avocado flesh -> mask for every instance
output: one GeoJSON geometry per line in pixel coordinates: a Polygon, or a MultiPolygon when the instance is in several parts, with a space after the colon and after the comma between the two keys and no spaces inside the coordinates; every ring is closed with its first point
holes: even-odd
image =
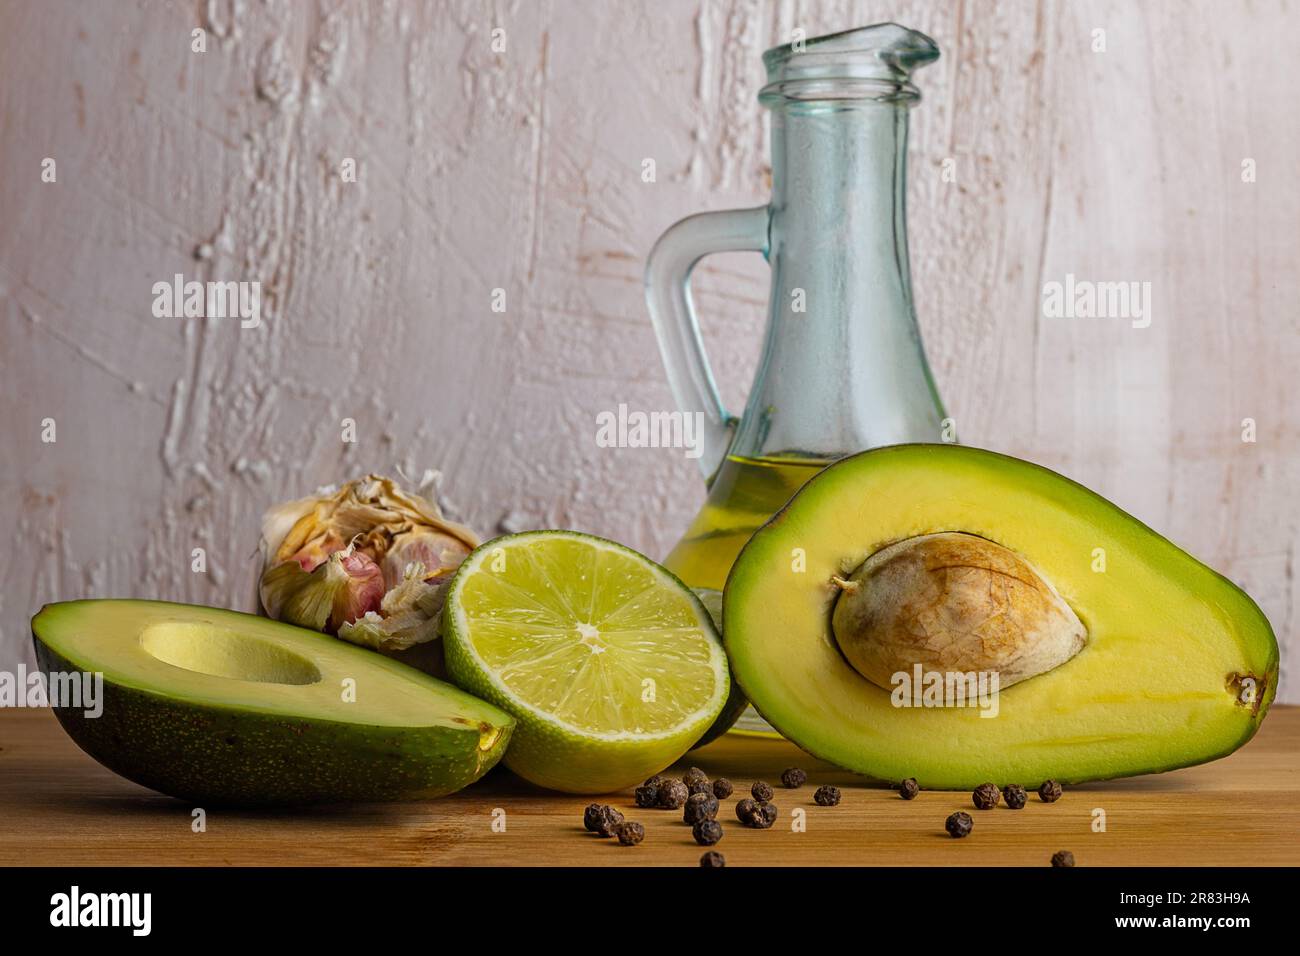
{"type": "Polygon", "coordinates": [[[38,662],[43,671],[103,672],[103,713],[89,718],[82,708],[56,708],[58,719],[80,748],[113,771],[153,790],[205,805],[264,805],[430,798],[453,792],[476,780],[502,757],[513,727],[512,717],[452,686],[378,654],[311,631],[251,615],[199,606],[132,600],[89,600],[48,605],[32,620],[38,662]],[[354,701],[345,701],[345,690],[354,686],[354,701]]]}
{"type": "Polygon", "coordinates": [[[1245,593],[1106,500],[1054,472],[1013,458],[955,445],[904,445],[873,450],[835,463],[810,481],[743,549],[728,579],[724,596],[724,640],[735,676],[754,705],[780,732],[814,755],[883,781],[915,777],[923,788],[967,789],[986,781],[1034,785],[1050,777],[1068,783],[1157,772],[1212,760],[1236,750],[1254,735],[1276,691],[1279,651],[1268,621],[1245,593]],[[830,623],[837,590],[829,579],[849,574],[873,553],[899,540],[942,532],[966,532],[1012,549],[1033,565],[1073,609],[1088,631],[1088,644],[1068,662],[999,692],[997,717],[982,718],[979,707],[903,708],[849,665],[836,643],[830,623]],[[1254,681],[1254,700],[1240,700],[1243,677],[1254,681]],[[1105,551],[1105,573],[1092,570],[1097,547],[1105,551]],[[794,570],[795,549],[803,549],[807,567],[794,570]]]}

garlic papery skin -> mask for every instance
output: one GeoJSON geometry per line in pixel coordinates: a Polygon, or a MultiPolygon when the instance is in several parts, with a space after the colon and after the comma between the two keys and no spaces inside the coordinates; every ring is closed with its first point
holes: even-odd
{"type": "MultiPolygon", "coordinates": [[[[278,505],[268,510],[263,517],[261,545],[264,563],[268,568],[294,557],[309,571],[331,553],[351,543],[377,563],[382,564],[389,549],[409,535],[434,534],[439,540],[436,550],[449,556],[462,549],[467,554],[482,541],[469,527],[445,519],[437,505],[424,497],[405,492],[391,479],[371,474],[336,488],[324,488],[319,494],[278,505]]],[[[400,583],[400,573],[407,561],[422,560],[433,574],[439,563],[414,555],[406,559],[394,576],[394,583],[400,583]]]]}

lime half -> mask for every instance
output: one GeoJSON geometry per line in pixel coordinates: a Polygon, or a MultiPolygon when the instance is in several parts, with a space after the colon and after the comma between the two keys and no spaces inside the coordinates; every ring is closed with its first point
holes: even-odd
{"type": "Polygon", "coordinates": [[[462,563],[450,585],[442,615],[448,672],[456,684],[512,713],[519,723],[503,761],[523,778],[552,789],[578,793],[603,793],[631,786],[671,764],[694,744],[718,715],[730,689],[726,657],[710,616],[695,594],[667,570],[638,553],[608,540],[567,531],[537,531],[501,537],[480,546],[462,563]]]}

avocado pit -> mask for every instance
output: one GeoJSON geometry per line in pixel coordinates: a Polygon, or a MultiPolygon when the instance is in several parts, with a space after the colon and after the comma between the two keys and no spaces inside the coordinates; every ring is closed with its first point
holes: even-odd
{"type": "Polygon", "coordinates": [[[832,579],[839,592],[832,612],[832,632],[845,659],[867,680],[887,691],[895,685],[894,675],[911,672],[918,663],[923,671],[997,673],[1001,689],[1056,668],[1076,655],[1088,641],[1087,629],[1053,586],[1016,552],[979,536],[961,532],[942,532],[908,538],[876,551],[846,579],[832,579]]]}

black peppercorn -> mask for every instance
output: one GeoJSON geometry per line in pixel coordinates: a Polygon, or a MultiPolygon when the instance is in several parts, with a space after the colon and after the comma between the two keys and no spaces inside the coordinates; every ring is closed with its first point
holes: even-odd
{"type": "Polygon", "coordinates": [[[712,786],[714,794],[719,800],[729,798],[734,791],[733,785],[727,778],[719,778],[714,780],[712,786]]]}
{"type": "Polygon", "coordinates": [[[724,868],[726,864],[724,855],[714,850],[703,853],[700,859],[700,867],[705,868],[724,868]]]}
{"type": "Polygon", "coordinates": [[[659,774],[655,774],[644,781],[643,786],[653,786],[658,787],[662,785],[666,778],[659,774]]]}
{"type": "Polygon", "coordinates": [[[959,811],[950,815],[945,822],[945,829],[952,838],[962,838],[968,836],[973,827],[973,821],[969,814],[959,811]]]}
{"type": "Polygon", "coordinates": [[[596,804],[591,804],[584,809],[584,827],[588,830],[594,832],[603,837],[611,836],[615,827],[622,822],[624,818],[621,812],[611,806],[596,804]]]}
{"type": "Polygon", "coordinates": [[[643,841],[645,834],[643,825],[636,822],[623,822],[618,825],[615,831],[619,844],[626,846],[637,845],[643,841]]]}
{"type": "Polygon", "coordinates": [[[773,803],[756,801],[745,797],[736,804],[736,814],[741,823],[749,828],[764,829],[770,828],[774,823],[778,814],[777,807],[773,803]]]}
{"type": "Polygon", "coordinates": [[[838,787],[829,785],[825,785],[818,788],[814,795],[814,802],[821,806],[834,806],[839,804],[841,799],[841,793],[838,787]]]}
{"type": "Polygon", "coordinates": [[[782,785],[786,788],[793,789],[801,787],[807,780],[807,773],[798,767],[792,767],[787,769],[782,773],[781,778],[782,785]]]}
{"type": "Polygon", "coordinates": [[[1023,786],[1016,784],[1011,784],[1003,788],[1002,795],[1009,809],[1017,810],[1021,809],[1026,805],[1027,799],[1027,792],[1023,786]]]}
{"type": "Polygon", "coordinates": [[[691,795],[687,800],[684,806],[683,815],[684,822],[692,825],[702,820],[715,818],[719,808],[719,801],[710,793],[697,793],[691,795]]]}
{"type": "MultiPolygon", "coordinates": [[[[742,818],[738,812],[735,816],[740,817],[740,822],[754,830],[770,830],[772,825],[776,820],[776,804],[755,804],[753,809],[742,818]]],[[[742,800],[741,803],[754,803],[754,800],[742,800]]]]}
{"type": "Polygon", "coordinates": [[[697,822],[693,825],[692,834],[697,843],[704,846],[711,846],[717,843],[723,836],[723,829],[720,823],[714,819],[705,819],[697,822]]]}
{"type": "Polygon", "coordinates": [[[687,785],[688,795],[701,794],[713,795],[712,784],[708,779],[703,781],[697,781],[687,785]]]}
{"type": "Polygon", "coordinates": [[[901,782],[898,788],[901,797],[905,800],[910,800],[915,798],[919,791],[919,787],[915,778],[907,778],[901,782]]]}
{"type": "Polygon", "coordinates": [[[690,767],[682,776],[681,780],[689,789],[694,784],[709,784],[709,777],[699,767],[690,767]]]}
{"type": "Polygon", "coordinates": [[[737,802],[735,809],[735,813],[739,821],[746,826],[751,825],[753,820],[758,813],[759,804],[755,800],[748,798],[743,798],[737,802]]]}
{"type": "Polygon", "coordinates": [[[600,836],[612,836],[616,826],[623,821],[623,814],[610,806],[602,804],[590,804],[582,813],[582,826],[600,836]]]}
{"type": "Polygon", "coordinates": [[[770,801],[774,795],[774,790],[769,784],[763,781],[757,781],[752,784],[751,793],[754,799],[760,802],[770,801]]]}
{"type": "Polygon", "coordinates": [[[1071,868],[1075,866],[1075,858],[1071,851],[1063,850],[1055,853],[1051,858],[1051,866],[1055,868],[1071,868]]]}
{"type": "Polygon", "coordinates": [[[635,802],[637,807],[642,808],[650,808],[658,806],[659,790],[659,786],[652,784],[644,784],[636,788],[635,793],[635,802]]]}
{"type": "Polygon", "coordinates": [[[658,807],[666,809],[679,809],[684,805],[689,795],[686,785],[679,780],[665,780],[660,786],[658,792],[658,807]]]}
{"type": "Polygon", "coordinates": [[[1040,785],[1038,792],[1041,800],[1046,803],[1051,803],[1057,801],[1062,796],[1062,787],[1056,780],[1047,780],[1040,785]]]}
{"type": "Polygon", "coordinates": [[[996,785],[992,783],[982,783],[972,793],[972,800],[975,807],[980,810],[988,810],[994,808],[1000,800],[1000,793],[996,785]]]}

